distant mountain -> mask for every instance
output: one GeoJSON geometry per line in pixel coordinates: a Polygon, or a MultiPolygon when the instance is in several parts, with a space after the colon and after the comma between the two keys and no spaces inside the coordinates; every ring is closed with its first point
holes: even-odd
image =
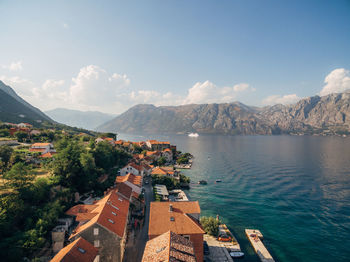
{"type": "Polygon", "coordinates": [[[0,80],[0,121],[7,122],[15,122],[13,123],[26,122],[38,126],[44,121],[51,122],[55,122],[47,116],[37,108],[34,107],[17,95],[14,90],[10,87],[6,85],[0,80]]]}
{"type": "Polygon", "coordinates": [[[259,134],[263,135],[303,133],[312,134],[316,133],[325,134],[341,134],[350,132],[350,92],[326,95],[322,97],[316,96],[303,99],[297,103],[292,105],[279,105],[263,107],[264,108],[251,107],[238,102],[219,104],[204,104],[198,105],[194,104],[179,106],[162,106],[158,107],[151,105],[138,105],[131,108],[119,116],[98,127],[97,131],[108,131],[130,133],[186,133],[190,132],[228,134],[237,134],[250,135],[259,134]]]}
{"type": "Polygon", "coordinates": [[[49,110],[50,111],[45,111],[46,114],[56,121],[67,125],[72,126],[83,128],[91,130],[95,130],[97,126],[98,126],[114,118],[117,115],[107,114],[103,113],[94,111],[82,111],[60,108],[49,110]]]}

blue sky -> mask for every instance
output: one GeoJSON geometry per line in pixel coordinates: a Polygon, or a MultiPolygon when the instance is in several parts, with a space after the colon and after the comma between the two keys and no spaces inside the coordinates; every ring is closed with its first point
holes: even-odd
{"type": "Polygon", "coordinates": [[[350,1],[197,1],[182,0],[166,1],[4,1],[0,1],[0,79],[11,86],[30,103],[44,110],[62,107],[84,110],[96,110],[113,113],[120,113],[136,103],[152,103],[158,105],[176,105],[190,103],[204,103],[240,101],[249,105],[259,106],[277,103],[292,103],[303,97],[340,91],[350,88],[350,1]]]}

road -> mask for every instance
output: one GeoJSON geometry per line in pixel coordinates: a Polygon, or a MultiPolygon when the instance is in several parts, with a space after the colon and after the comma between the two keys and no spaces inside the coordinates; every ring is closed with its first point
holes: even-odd
{"type": "Polygon", "coordinates": [[[153,201],[153,192],[152,188],[150,178],[147,178],[150,182],[148,185],[144,185],[145,191],[144,195],[145,199],[146,208],[145,213],[145,221],[143,227],[139,230],[131,232],[128,243],[127,243],[124,256],[123,262],[141,262],[143,253],[148,237],[149,216],[150,214],[150,202],[153,201]]]}

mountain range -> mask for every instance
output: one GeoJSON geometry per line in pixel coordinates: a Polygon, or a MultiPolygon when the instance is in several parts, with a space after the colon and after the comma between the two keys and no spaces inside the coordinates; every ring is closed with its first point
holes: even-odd
{"type": "Polygon", "coordinates": [[[256,107],[248,106],[238,102],[218,104],[194,104],[178,106],[157,106],[147,104],[137,105],[131,108],[124,113],[98,127],[97,131],[103,131],[127,133],[187,133],[191,132],[224,134],[239,135],[252,135],[257,134],[262,135],[285,134],[350,134],[350,92],[348,91],[343,93],[326,95],[328,96],[317,96],[309,97],[301,100],[295,104],[289,105],[278,105],[262,107],[256,107]]]}
{"type": "Polygon", "coordinates": [[[12,122],[16,123],[25,122],[29,123],[35,126],[39,126],[42,122],[46,121],[51,123],[55,122],[53,120],[37,108],[31,105],[19,96],[16,93],[10,86],[8,86],[1,81],[0,82],[0,121],[7,122],[12,122]]]}
{"type": "Polygon", "coordinates": [[[60,123],[67,124],[65,125],[73,126],[90,130],[95,130],[97,126],[98,126],[114,118],[117,115],[107,114],[95,111],[82,111],[60,108],[55,109],[44,112],[54,120],[60,123]]]}

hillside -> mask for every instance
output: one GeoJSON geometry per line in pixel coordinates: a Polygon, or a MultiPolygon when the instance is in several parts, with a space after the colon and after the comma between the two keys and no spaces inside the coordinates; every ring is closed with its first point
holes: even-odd
{"type": "Polygon", "coordinates": [[[297,103],[292,105],[278,105],[261,108],[251,107],[238,102],[221,104],[210,104],[174,106],[164,106],[156,107],[152,105],[138,105],[131,108],[124,113],[101,126],[96,130],[103,131],[134,133],[185,133],[189,132],[208,133],[253,135],[256,134],[264,135],[279,134],[306,133],[310,134],[319,133],[334,133],[341,134],[350,132],[350,93],[346,92],[339,94],[332,94],[322,97],[316,96],[303,99],[297,103]]]}
{"type": "Polygon", "coordinates": [[[100,125],[114,118],[116,116],[111,114],[107,114],[95,111],[83,111],[73,110],[61,108],[58,108],[44,112],[55,121],[71,126],[73,126],[90,130],[94,130],[100,125]]]}
{"type": "Polygon", "coordinates": [[[0,81],[0,121],[17,123],[22,122],[26,122],[37,126],[41,123],[45,121],[53,123],[53,120],[51,119],[38,109],[32,106],[24,100],[18,96],[12,88],[6,85],[0,81]]]}

